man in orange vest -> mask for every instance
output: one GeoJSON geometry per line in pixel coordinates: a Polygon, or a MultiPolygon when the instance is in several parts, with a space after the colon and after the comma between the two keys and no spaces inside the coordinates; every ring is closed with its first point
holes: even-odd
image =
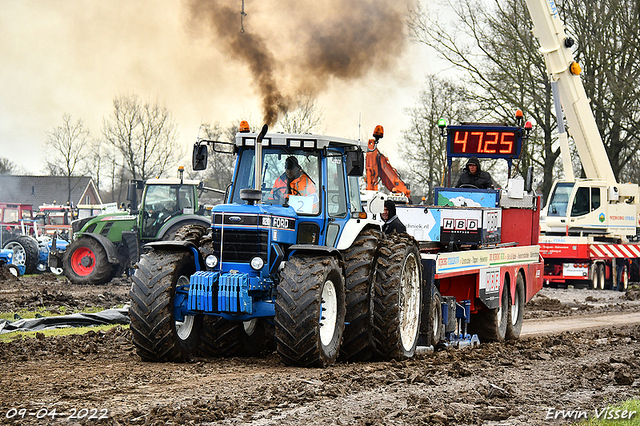
{"type": "Polygon", "coordinates": [[[289,195],[308,196],[316,194],[316,189],[314,184],[310,177],[302,170],[295,156],[288,156],[285,162],[285,173],[276,179],[269,197],[269,199],[281,200],[289,198],[289,195]]]}

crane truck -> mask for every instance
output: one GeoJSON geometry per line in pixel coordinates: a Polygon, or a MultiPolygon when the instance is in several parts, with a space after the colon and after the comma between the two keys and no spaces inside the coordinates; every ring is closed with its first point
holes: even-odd
{"type": "Polygon", "coordinates": [[[547,285],[578,285],[599,289],[610,287],[626,290],[629,278],[629,261],[640,259],[640,245],[637,244],[640,227],[639,215],[640,197],[637,184],[617,183],[580,78],[581,68],[574,59],[571,51],[574,41],[565,34],[564,26],[559,18],[554,0],[528,0],[527,4],[534,24],[534,33],[540,44],[551,83],[558,125],[559,141],[563,163],[564,179],[554,182],[544,212],[540,239],[541,253],[545,260],[544,281],[547,285]],[[586,179],[574,179],[567,134],[564,125],[563,115],[568,123],[586,179]]]}

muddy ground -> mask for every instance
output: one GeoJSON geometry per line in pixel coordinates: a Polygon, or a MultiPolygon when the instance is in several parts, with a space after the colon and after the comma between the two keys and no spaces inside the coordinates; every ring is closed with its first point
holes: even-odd
{"type": "MultiPolygon", "coordinates": [[[[640,324],[529,336],[513,342],[483,344],[476,349],[438,351],[401,362],[339,363],[329,369],[305,369],[285,367],[274,353],[262,358],[198,359],[186,364],[157,364],[141,362],[135,353],[128,330],[117,326],[109,331],[62,337],[37,337],[0,344],[0,364],[4,370],[0,376],[0,424],[207,425],[443,425],[519,425],[566,424],[577,417],[593,417],[609,404],[640,395],[640,324]],[[551,418],[572,415],[564,420],[551,418]]],[[[73,286],[52,275],[0,281],[0,312],[43,309],[58,312],[63,305],[70,312],[92,306],[108,308],[126,302],[129,284],[125,278],[103,286],[73,286]]],[[[545,288],[526,306],[526,320],[570,316],[578,322],[587,317],[640,312],[640,291],[619,292],[545,288]]]]}

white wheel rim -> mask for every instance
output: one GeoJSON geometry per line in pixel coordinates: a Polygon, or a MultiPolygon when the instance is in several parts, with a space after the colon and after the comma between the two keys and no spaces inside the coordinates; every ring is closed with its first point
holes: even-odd
{"type": "MultiPolygon", "coordinates": [[[[186,340],[191,335],[195,321],[195,316],[185,316],[183,321],[176,321],[174,322],[177,335],[182,340],[186,340]]],[[[180,276],[176,285],[176,287],[184,286],[189,284],[189,278],[184,276],[180,276]]]]}
{"type": "Polygon", "coordinates": [[[50,267],[50,271],[54,274],[57,275],[61,275],[63,273],[63,269],[61,268],[50,267]]]}
{"type": "Polygon", "coordinates": [[[516,292],[516,296],[514,302],[514,303],[511,307],[511,321],[512,325],[516,325],[518,321],[518,317],[520,309],[520,301],[517,294],[517,290],[516,292]]]}
{"type": "Polygon", "coordinates": [[[623,274],[622,281],[623,288],[625,291],[628,287],[628,282],[629,278],[628,271],[626,268],[623,270],[623,274]]]}
{"type": "Polygon", "coordinates": [[[331,280],[327,280],[323,286],[320,309],[320,319],[319,323],[320,327],[320,337],[321,343],[325,346],[329,345],[333,339],[336,327],[338,308],[337,296],[335,286],[331,280]]]}
{"type": "Polygon", "coordinates": [[[257,325],[258,320],[257,318],[253,318],[252,320],[246,321],[243,322],[243,327],[246,335],[250,336],[255,332],[257,325]]]}
{"type": "Polygon", "coordinates": [[[402,345],[407,352],[414,347],[418,326],[420,299],[420,290],[419,273],[415,256],[412,252],[406,259],[403,268],[401,279],[400,321],[400,332],[402,345]]]}
{"type": "Polygon", "coordinates": [[[13,263],[20,265],[26,265],[26,253],[24,248],[19,243],[13,242],[8,244],[3,248],[7,249],[12,250],[14,254],[13,257],[13,263]]]}
{"type": "Polygon", "coordinates": [[[18,277],[19,273],[18,269],[15,267],[9,267],[9,269],[10,273],[16,277],[18,277]]]}
{"type": "Polygon", "coordinates": [[[178,337],[182,340],[186,340],[191,334],[195,320],[194,321],[195,316],[185,316],[184,321],[180,322],[181,321],[175,321],[176,330],[178,337]]]}
{"type": "MultiPolygon", "coordinates": [[[[438,310],[437,306],[433,306],[433,314],[432,323],[433,337],[436,341],[439,337],[439,333],[438,333],[441,320],[438,315],[438,310]]],[[[436,299],[436,303],[440,303],[437,301],[436,299]]],[[[431,342],[434,343],[435,345],[435,342],[431,342]]]]}

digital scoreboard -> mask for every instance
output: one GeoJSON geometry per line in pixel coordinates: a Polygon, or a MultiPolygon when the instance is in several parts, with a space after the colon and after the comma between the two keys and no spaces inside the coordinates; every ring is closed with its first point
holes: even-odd
{"type": "Polygon", "coordinates": [[[447,127],[447,157],[469,157],[515,159],[519,157],[522,145],[523,129],[519,127],[515,127],[484,125],[463,125],[459,126],[451,126],[447,127]]]}

